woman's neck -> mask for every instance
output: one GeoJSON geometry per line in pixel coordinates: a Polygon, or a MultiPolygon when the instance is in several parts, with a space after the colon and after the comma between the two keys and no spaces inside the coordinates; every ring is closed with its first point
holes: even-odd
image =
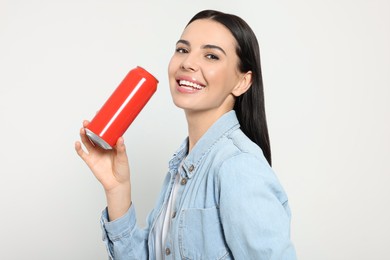
{"type": "Polygon", "coordinates": [[[201,111],[203,112],[195,111],[185,111],[188,127],[189,149],[189,153],[198,141],[216,121],[224,114],[229,111],[201,111]]]}

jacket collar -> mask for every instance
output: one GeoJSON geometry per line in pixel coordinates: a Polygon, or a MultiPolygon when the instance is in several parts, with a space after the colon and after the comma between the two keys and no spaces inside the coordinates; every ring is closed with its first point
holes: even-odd
{"type": "Polygon", "coordinates": [[[183,167],[185,176],[182,177],[192,178],[197,171],[198,167],[202,160],[205,156],[222,137],[227,135],[234,130],[238,129],[240,127],[235,111],[231,110],[220,117],[206,132],[198,141],[193,148],[190,153],[186,156],[188,152],[188,136],[184,141],[180,147],[174,155],[169,164],[171,169],[177,169],[181,161],[183,161],[183,167]]]}

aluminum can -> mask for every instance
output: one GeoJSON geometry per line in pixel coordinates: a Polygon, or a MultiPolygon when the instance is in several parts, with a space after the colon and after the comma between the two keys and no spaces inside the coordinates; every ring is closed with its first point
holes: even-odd
{"type": "Polygon", "coordinates": [[[134,120],[150,99],[157,89],[158,80],[151,74],[143,68],[139,66],[129,71],[126,76],[89,123],[85,130],[88,137],[94,144],[98,145],[104,149],[112,149],[115,145],[119,137],[123,135],[134,120]]]}

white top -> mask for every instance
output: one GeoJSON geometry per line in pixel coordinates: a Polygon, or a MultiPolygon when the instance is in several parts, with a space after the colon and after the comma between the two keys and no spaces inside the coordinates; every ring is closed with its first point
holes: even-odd
{"type": "Polygon", "coordinates": [[[178,190],[177,186],[179,185],[180,174],[176,174],[175,182],[172,188],[172,191],[168,200],[167,205],[162,211],[157,220],[155,226],[154,230],[155,248],[156,260],[163,260],[165,255],[165,249],[164,244],[165,246],[168,231],[170,227],[170,223],[173,211],[173,207],[177,194],[177,190],[178,190]]]}

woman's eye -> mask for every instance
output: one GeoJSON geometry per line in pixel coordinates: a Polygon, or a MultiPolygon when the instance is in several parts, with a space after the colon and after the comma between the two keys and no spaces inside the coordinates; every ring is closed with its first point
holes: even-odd
{"type": "Polygon", "coordinates": [[[214,60],[219,60],[219,57],[213,54],[208,54],[207,53],[206,58],[214,60]]]}
{"type": "Polygon", "coordinates": [[[178,47],[177,49],[176,47],[176,52],[181,53],[189,53],[187,52],[189,51],[184,48],[178,47]]]}

